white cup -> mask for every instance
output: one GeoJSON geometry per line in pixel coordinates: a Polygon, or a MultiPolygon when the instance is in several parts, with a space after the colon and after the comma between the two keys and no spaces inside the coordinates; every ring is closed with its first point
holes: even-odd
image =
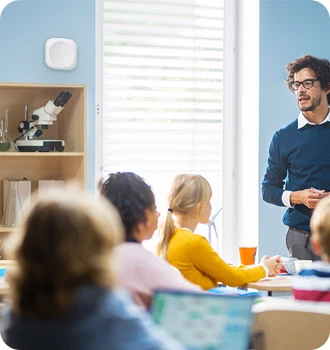
{"type": "Polygon", "coordinates": [[[286,272],[289,274],[295,274],[296,272],[295,266],[294,262],[299,259],[295,258],[287,257],[281,257],[281,270],[286,272]]]}
{"type": "Polygon", "coordinates": [[[308,267],[312,264],[312,260],[296,260],[294,261],[296,273],[298,273],[303,269],[308,267]]]}

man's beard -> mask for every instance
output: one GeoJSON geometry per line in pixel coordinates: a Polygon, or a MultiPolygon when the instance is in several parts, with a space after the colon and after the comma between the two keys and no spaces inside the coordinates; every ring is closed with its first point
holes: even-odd
{"type": "Polygon", "coordinates": [[[311,111],[312,111],[316,108],[315,107],[314,105],[311,105],[307,107],[299,107],[302,112],[311,111]]]}
{"type": "Polygon", "coordinates": [[[311,105],[303,107],[301,107],[298,101],[298,106],[301,111],[304,112],[308,111],[312,111],[316,109],[316,107],[320,106],[321,102],[321,98],[319,98],[317,99],[311,100],[311,105]]]}

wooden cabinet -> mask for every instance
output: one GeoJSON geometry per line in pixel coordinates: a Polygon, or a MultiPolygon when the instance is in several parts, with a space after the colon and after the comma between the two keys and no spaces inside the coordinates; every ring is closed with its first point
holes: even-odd
{"type": "MultiPolygon", "coordinates": [[[[3,180],[18,180],[27,179],[31,181],[32,192],[37,188],[38,180],[74,180],[84,187],[86,183],[86,85],[80,85],[0,83],[0,120],[4,120],[6,106],[9,112],[9,133],[14,139],[21,134],[17,130],[20,121],[24,121],[24,107],[28,105],[28,120],[31,120],[32,112],[43,106],[50,100],[54,101],[61,91],[69,91],[72,95],[55,121],[45,130],[39,139],[59,139],[65,141],[64,152],[0,152],[0,220],[3,212],[3,180]]],[[[15,228],[0,227],[0,248],[2,242],[15,228]]],[[[6,259],[2,248],[0,252],[0,259],[6,259]]]]}

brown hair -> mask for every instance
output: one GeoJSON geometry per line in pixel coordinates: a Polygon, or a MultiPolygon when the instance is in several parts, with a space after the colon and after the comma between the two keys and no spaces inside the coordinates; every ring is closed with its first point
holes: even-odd
{"type": "Polygon", "coordinates": [[[120,217],[116,209],[104,199],[95,197],[86,193],[76,191],[66,192],[49,193],[44,197],[36,200],[23,218],[18,231],[10,242],[13,257],[16,261],[17,267],[9,276],[13,308],[19,315],[40,318],[46,318],[63,312],[69,309],[73,302],[76,289],[83,284],[92,284],[111,288],[114,284],[114,275],[110,264],[113,247],[123,239],[123,229],[120,217]]]}
{"type": "Polygon", "coordinates": [[[312,233],[318,235],[321,247],[325,255],[330,259],[330,196],[321,199],[314,210],[311,219],[310,224],[312,233]]]}
{"type": "Polygon", "coordinates": [[[163,258],[167,258],[167,250],[169,242],[173,235],[175,228],[174,222],[172,218],[172,213],[177,213],[182,215],[186,215],[190,214],[198,216],[203,212],[205,206],[212,196],[212,191],[210,185],[206,179],[200,175],[196,174],[180,174],[175,177],[168,198],[168,207],[169,209],[166,217],[164,221],[160,226],[159,233],[159,241],[157,249],[158,255],[163,258]]]}
{"type": "MultiPolygon", "coordinates": [[[[292,63],[287,64],[286,69],[288,75],[285,81],[288,87],[292,92],[291,83],[294,78],[294,74],[305,68],[308,68],[314,71],[317,79],[319,79],[321,86],[323,90],[328,90],[330,87],[330,63],[327,59],[319,58],[310,55],[306,55],[296,59],[292,63]]],[[[328,105],[330,105],[330,94],[327,94],[328,105]]]]}

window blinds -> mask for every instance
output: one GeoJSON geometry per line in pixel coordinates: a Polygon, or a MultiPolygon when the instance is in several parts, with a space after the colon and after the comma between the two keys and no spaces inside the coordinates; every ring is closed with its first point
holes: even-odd
{"type": "Polygon", "coordinates": [[[144,176],[157,188],[156,182],[182,172],[195,172],[206,176],[217,195],[221,197],[222,149],[223,26],[224,0],[155,0],[151,1],[135,0],[104,0],[103,49],[103,163],[105,173],[120,171],[133,171],[144,176]]]}

